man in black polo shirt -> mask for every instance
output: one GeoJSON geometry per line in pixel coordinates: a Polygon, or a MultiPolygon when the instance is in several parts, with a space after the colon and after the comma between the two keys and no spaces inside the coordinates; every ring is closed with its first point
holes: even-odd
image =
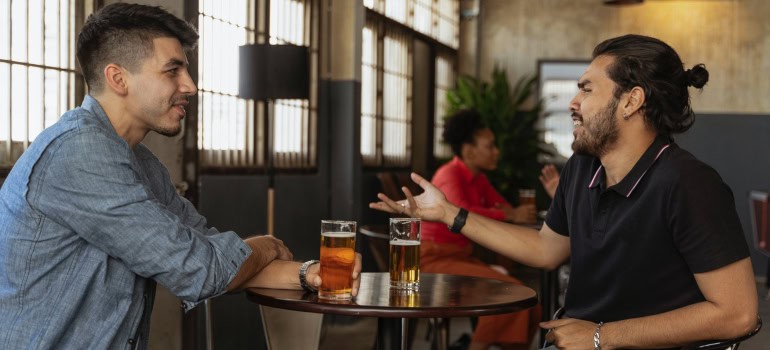
{"type": "Polygon", "coordinates": [[[656,39],[637,35],[628,35],[603,41],[595,48],[592,62],[578,82],[579,91],[570,104],[574,126],[574,155],[566,164],[545,224],[539,232],[475,215],[453,205],[426,180],[415,174],[413,178],[426,192],[414,198],[405,188],[408,200],[397,203],[379,193],[380,202],[369,204],[374,209],[402,213],[448,224],[451,230],[463,234],[480,244],[528,265],[552,269],[571,259],[571,274],[562,319],[541,323],[542,327],[550,330],[546,339],[561,349],[671,348],[706,339],[728,339],[746,334],[756,326],[757,296],[748,250],[734,206],[732,192],[716,172],[673,142],[672,135],[686,131],[693,124],[694,115],[690,107],[688,87],[702,88],[708,80],[708,72],[702,64],[685,71],[677,53],[668,45],[656,39]]]}

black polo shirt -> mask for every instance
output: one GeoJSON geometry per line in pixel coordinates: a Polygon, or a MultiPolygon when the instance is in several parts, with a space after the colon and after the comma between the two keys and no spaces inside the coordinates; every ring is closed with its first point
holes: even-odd
{"type": "Polygon", "coordinates": [[[570,158],[561,174],[561,180],[546,221],[547,225],[557,233],[570,237],[571,251],[571,271],[565,304],[565,316],[597,322],[607,322],[662,313],[704,300],[692,274],[713,270],[747,257],[749,252],[735,208],[732,192],[716,171],[665,137],[658,137],[623,180],[610,188],[606,188],[605,172],[598,158],[576,155],[570,158]]]}

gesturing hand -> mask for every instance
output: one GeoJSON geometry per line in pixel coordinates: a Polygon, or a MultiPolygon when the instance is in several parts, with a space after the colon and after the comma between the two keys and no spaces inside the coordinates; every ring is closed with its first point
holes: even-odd
{"type": "Polygon", "coordinates": [[[425,191],[415,198],[406,186],[401,188],[408,199],[396,202],[391,199],[382,193],[378,193],[377,197],[382,201],[378,202],[373,202],[369,204],[370,208],[394,214],[402,214],[430,221],[441,221],[453,207],[446,199],[443,193],[428,181],[415,173],[411,173],[411,179],[425,191]]]}
{"type": "Polygon", "coordinates": [[[559,184],[560,176],[554,165],[548,164],[541,169],[541,174],[539,178],[540,181],[548,195],[552,198],[554,197],[558,184],[559,184]]]}

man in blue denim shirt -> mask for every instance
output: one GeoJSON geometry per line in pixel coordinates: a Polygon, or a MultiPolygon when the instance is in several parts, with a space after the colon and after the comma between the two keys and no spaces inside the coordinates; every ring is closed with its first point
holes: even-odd
{"type": "MultiPolygon", "coordinates": [[[[164,166],[140,143],[150,130],[170,137],[179,133],[189,98],[197,89],[188,72],[185,51],[193,48],[199,36],[190,25],[157,7],[118,3],[105,8],[88,18],[79,36],[77,54],[90,91],[80,107],[63,114],[60,121],[40,134],[12,169],[0,192],[0,349],[41,348],[97,349],[146,348],[156,282],[162,284],[184,301],[185,311],[201,301],[229,291],[255,286],[300,289],[300,263],[291,261],[292,255],[280,240],[265,235],[242,240],[233,232],[220,232],[206,225],[206,221],[187,200],[177,195],[164,166]]],[[[306,264],[307,282],[301,285],[309,290],[321,284],[317,265],[306,264]]],[[[361,261],[359,256],[353,276],[358,277],[361,261]]]]}

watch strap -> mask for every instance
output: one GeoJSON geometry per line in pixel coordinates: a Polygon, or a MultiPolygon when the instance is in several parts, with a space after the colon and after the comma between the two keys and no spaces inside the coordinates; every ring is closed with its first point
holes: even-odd
{"type": "Polygon", "coordinates": [[[301,287],[305,290],[309,292],[315,292],[318,290],[309,284],[308,285],[307,278],[307,272],[308,268],[312,265],[321,262],[318,260],[310,260],[303,263],[300,268],[299,273],[299,279],[301,287]]]}
{"type": "Polygon", "coordinates": [[[468,214],[467,210],[463,208],[460,208],[460,210],[456,216],[455,216],[453,224],[447,228],[452,232],[459,235],[462,229],[465,225],[468,214]]]}

